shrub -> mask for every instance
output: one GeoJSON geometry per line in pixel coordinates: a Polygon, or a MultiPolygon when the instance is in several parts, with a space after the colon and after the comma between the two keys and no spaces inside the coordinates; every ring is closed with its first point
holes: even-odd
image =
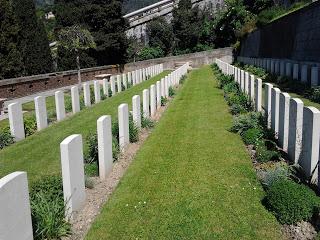
{"type": "Polygon", "coordinates": [[[108,96],[111,97],[112,97],[113,92],[112,91],[110,87],[108,90],[108,96]]]}
{"type": "Polygon", "coordinates": [[[130,141],[131,143],[138,142],[139,138],[139,130],[135,123],[134,123],[132,115],[130,113],[129,120],[129,135],[130,141]]]}
{"type": "Polygon", "coordinates": [[[0,149],[4,149],[3,148],[10,145],[14,143],[14,139],[11,135],[10,130],[9,128],[3,128],[5,129],[0,129],[0,149]]]}
{"type": "Polygon", "coordinates": [[[30,197],[32,218],[33,230],[35,239],[60,239],[61,237],[69,235],[71,232],[71,228],[70,224],[66,221],[65,216],[65,206],[63,196],[62,180],[60,176],[50,176],[48,177],[44,177],[39,180],[32,185],[30,193],[30,197]]]}
{"type": "Polygon", "coordinates": [[[234,82],[231,82],[227,84],[223,87],[224,93],[228,94],[231,93],[237,93],[239,92],[239,88],[237,83],[233,81],[234,82]]]}
{"type": "Polygon", "coordinates": [[[65,101],[65,109],[67,113],[72,112],[72,102],[71,97],[67,97],[65,101]]]}
{"type": "Polygon", "coordinates": [[[54,123],[52,122],[56,121],[56,111],[54,110],[49,110],[48,113],[48,123],[54,123]]]}
{"type": "Polygon", "coordinates": [[[219,88],[221,88],[221,89],[226,85],[231,82],[233,82],[233,78],[232,76],[220,74],[221,75],[217,75],[218,82],[219,84],[219,88]]]}
{"type": "Polygon", "coordinates": [[[32,116],[28,116],[24,117],[24,128],[26,136],[30,136],[34,134],[37,130],[37,126],[36,119],[35,115],[30,115],[32,116]]]}
{"type": "Polygon", "coordinates": [[[174,88],[171,86],[169,88],[169,97],[173,97],[176,93],[174,88]]]}
{"type": "Polygon", "coordinates": [[[105,94],[104,93],[103,89],[101,87],[100,92],[101,99],[102,101],[105,100],[107,98],[105,94]]]}
{"type": "Polygon", "coordinates": [[[115,162],[118,158],[120,153],[120,150],[119,143],[115,137],[113,137],[112,146],[113,155],[113,159],[115,162]]]}
{"type": "Polygon", "coordinates": [[[233,132],[236,132],[241,134],[247,130],[251,128],[261,128],[260,125],[262,116],[261,113],[251,112],[250,113],[242,114],[238,116],[234,117],[233,124],[230,130],[233,132]]]}
{"type": "Polygon", "coordinates": [[[288,180],[291,175],[290,171],[287,165],[284,166],[278,165],[273,169],[270,169],[266,171],[260,172],[260,178],[261,182],[265,188],[269,188],[274,182],[282,180],[288,180]]]}
{"type": "Polygon", "coordinates": [[[99,171],[97,163],[94,162],[94,163],[85,164],[85,175],[90,177],[97,176],[99,175],[99,171]]]}
{"type": "Polygon", "coordinates": [[[85,104],[84,99],[84,95],[80,95],[80,110],[84,109],[86,107],[85,104]]]}
{"type": "Polygon", "coordinates": [[[278,160],[280,158],[280,154],[278,151],[270,149],[266,146],[266,142],[261,140],[262,141],[258,141],[258,142],[256,145],[256,158],[257,162],[263,163],[274,160],[278,160]]]}
{"type": "Polygon", "coordinates": [[[286,179],[282,179],[273,183],[267,192],[267,195],[265,201],[267,208],[274,213],[280,223],[285,224],[294,224],[300,221],[305,220],[310,220],[314,213],[318,210],[319,206],[319,200],[315,193],[312,190],[305,186],[286,179]]]}
{"type": "Polygon", "coordinates": [[[97,163],[98,165],[98,143],[97,134],[95,133],[93,134],[89,134],[86,138],[87,150],[85,154],[85,163],[89,164],[93,163],[97,163]]]}
{"type": "Polygon", "coordinates": [[[184,84],[184,83],[187,78],[187,76],[185,75],[183,75],[180,80],[180,84],[184,84]]]}
{"type": "Polygon", "coordinates": [[[314,102],[320,103],[320,87],[314,87],[316,88],[312,88],[311,93],[310,99],[314,102]]]}
{"type": "Polygon", "coordinates": [[[162,96],[161,97],[161,106],[165,106],[167,104],[168,100],[168,99],[162,96]]]}
{"type": "Polygon", "coordinates": [[[230,113],[233,115],[237,115],[246,113],[248,111],[241,105],[237,104],[233,104],[230,108],[230,113]]]}
{"type": "Polygon", "coordinates": [[[148,129],[153,128],[155,124],[154,125],[154,120],[153,122],[150,118],[146,118],[143,113],[142,115],[141,113],[141,127],[144,128],[148,129]]]}
{"type": "Polygon", "coordinates": [[[257,128],[252,128],[250,129],[249,129],[244,132],[243,131],[242,138],[243,140],[246,145],[256,145],[257,142],[263,137],[263,133],[261,129],[257,128]]]}

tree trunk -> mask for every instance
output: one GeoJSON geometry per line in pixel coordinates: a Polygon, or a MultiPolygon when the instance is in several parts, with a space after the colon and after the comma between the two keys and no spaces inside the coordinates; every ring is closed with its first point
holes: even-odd
{"type": "Polygon", "coordinates": [[[81,73],[80,69],[81,71],[80,64],[80,58],[78,50],[76,50],[76,55],[77,53],[76,60],[77,64],[78,76],[78,83],[80,89],[81,86],[81,73]]]}

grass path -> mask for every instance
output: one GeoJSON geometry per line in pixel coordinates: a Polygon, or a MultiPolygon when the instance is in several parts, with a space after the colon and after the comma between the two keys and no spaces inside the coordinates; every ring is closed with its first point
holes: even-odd
{"type": "Polygon", "coordinates": [[[60,174],[60,142],[71,134],[83,134],[83,142],[88,134],[96,132],[96,122],[99,117],[103,115],[110,115],[113,117],[117,116],[118,106],[122,103],[128,103],[130,107],[132,102],[132,97],[136,94],[142,95],[142,90],[159,80],[170,72],[166,71],[161,74],[151,79],[133,87],[89,108],[87,108],[63,121],[52,125],[20,142],[0,150],[0,178],[14,171],[27,171],[29,181],[33,181],[44,175],[60,174]]]}
{"type": "Polygon", "coordinates": [[[216,88],[216,83],[209,66],[193,71],[161,120],[138,153],[134,161],[121,181],[118,187],[97,218],[87,236],[86,240],[107,239],[281,239],[280,228],[274,217],[262,206],[261,201],[264,193],[257,179],[250,160],[240,137],[227,131],[231,124],[232,118],[223,97],[222,91],[216,88]]]}

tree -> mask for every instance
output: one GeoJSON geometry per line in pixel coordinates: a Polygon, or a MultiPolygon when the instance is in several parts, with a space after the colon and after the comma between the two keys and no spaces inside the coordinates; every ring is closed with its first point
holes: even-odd
{"type": "Polygon", "coordinates": [[[11,78],[21,76],[23,75],[22,57],[18,48],[19,40],[19,27],[15,18],[12,6],[11,0],[0,0],[0,79],[11,78]]]}
{"type": "Polygon", "coordinates": [[[42,22],[37,19],[35,7],[33,0],[12,0],[14,13],[16,17],[18,26],[20,27],[19,37],[19,45],[18,47],[21,55],[24,68],[24,73],[28,75],[40,74],[45,73],[52,71],[53,64],[50,51],[48,39],[42,22]]]}
{"type": "Polygon", "coordinates": [[[172,50],[174,39],[174,37],[172,27],[165,19],[164,17],[160,17],[150,21],[147,25],[147,33],[149,40],[149,46],[153,48],[161,48],[165,55],[168,55],[172,50]]]}
{"type": "Polygon", "coordinates": [[[192,4],[191,0],[179,0],[178,7],[173,9],[173,18],[172,23],[175,39],[175,53],[186,52],[190,52],[197,46],[199,39],[199,26],[201,26],[201,21],[199,21],[199,10],[197,6],[192,8],[192,4]]]}
{"type": "Polygon", "coordinates": [[[136,62],[136,58],[137,58],[140,51],[144,48],[144,44],[140,41],[139,42],[135,36],[131,37],[129,37],[128,40],[129,44],[127,49],[128,61],[136,62]]]}
{"type": "Polygon", "coordinates": [[[62,29],[59,33],[58,37],[59,45],[60,45],[64,48],[70,51],[75,52],[76,56],[76,61],[78,73],[78,82],[80,86],[81,84],[80,59],[79,51],[82,50],[86,50],[92,48],[96,48],[96,45],[92,36],[90,32],[87,30],[77,25],[73,26],[62,29]]]}
{"type": "Polygon", "coordinates": [[[125,63],[127,56],[127,52],[128,42],[125,34],[127,23],[122,16],[122,0],[56,0],[55,12],[58,27],[65,27],[77,24],[86,27],[91,33],[94,38],[96,45],[96,49],[87,51],[86,54],[96,61],[97,65],[103,65],[121,63],[125,63]]]}

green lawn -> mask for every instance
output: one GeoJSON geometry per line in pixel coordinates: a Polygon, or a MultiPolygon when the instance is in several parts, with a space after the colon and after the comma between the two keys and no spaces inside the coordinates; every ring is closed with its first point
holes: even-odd
{"type": "Polygon", "coordinates": [[[227,129],[231,126],[232,118],[228,111],[228,107],[224,100],[222,91],[216,88],[217,84],[209,66],[191,72],[185,83],[157,126],[139,151],[134,161],[120,182],[117,188],[94,223],[87,236],[86,240],[107,239],[276,239],[281,239],[280,227],[273,215],[266,210],[261,203],[264,193],[258,181],[249,156],[241,139],[237,134],[230,133],[227,129]]]}
{"type": "Polygon", "coordinates": [[[84,139],[88,134],[96,132],[96,122],[99,117],[103,115],[108,115],[117,116],[117,108],[122,103],[128,103],[131,107],[132,97],[136,94],[142,95],[142,90],[148,87],[169,73],[167,70],[161,74],[147,81],[135,86],[108,99],[90,108],[87,108],[65,120],[59,123],[54,124],[43,130],[31,136],[24,140],[6,148],[0,151],[0,178],[14,171],[27,171],[29,181],[33,181],[44,175],[48,175],[60,173],[60,142],[71,134],[82,134],[84,139]]]}

